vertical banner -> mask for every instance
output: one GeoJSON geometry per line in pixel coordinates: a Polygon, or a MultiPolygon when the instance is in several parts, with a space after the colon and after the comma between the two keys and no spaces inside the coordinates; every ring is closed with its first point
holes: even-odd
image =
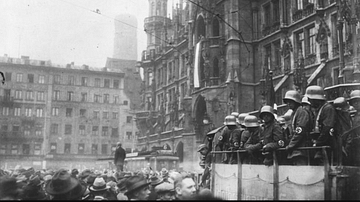
{"type": "Polygon", "coordinates": [[[199,69],[201,53],[201,41],[199,41],[196,45],[195,53],[195,57],[194,72],[194,88],[198,88],[200,87],[199,76],[199,69]]]}

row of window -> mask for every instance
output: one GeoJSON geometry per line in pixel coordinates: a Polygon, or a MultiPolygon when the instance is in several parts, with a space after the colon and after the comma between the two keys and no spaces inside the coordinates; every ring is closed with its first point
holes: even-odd
{"type": "Polygon", "coordinates": [[[30,117],[34,116],[39,117],[43,117],[44,115],[44,109],[42,108],[36,108],[35,110],[31,107],[26,107],[23,109],[20,107],[16,107],[12,108],[8,107],[2,107],[1,114],[4,116],[11,116],[9,115],[17,116],[21,116],[30,117]],[[35,115],[34,113],[35,111],[35,115]]]}
{"type": "MultiPolygon", "coordinates": [[[[77,82],[76,77],[77,76],[72,75],[68,75],[68,77],[66,78],[62,78],[61,75],[54,75],[53,78],[53,84],[75,85],[88,86],[89,86],[89,80],[91,80],[87,77],[81,77],[79,82],[77,82]]],[[[16,73],[15,77],[15,81],[18,82],[23,82],[34,83],[45,84],[46,80],[45,75],[38,75],[37,79],[35,81],[35,75],[33,74],[27,74],[26,80],[23,73],[16,73]]],[[[94,82],[92,86],[95,87],[101,87],[108,88],[113,87],[111,88],[118,89],[120,86],[120,80],[114,78],[111,86],[111,79],[108,79],[94,78],[94,82]]],[[[12,81],[12,72],[5,72],[5,75],[6,81],[12,81]]]]}
{"type": "MultiPolygon", "coordinates": [[[[19,154],[32,155],[40,155],[41,153],[41,144],[34,144],[32,150],[30,144],[22,144],[20,149],[20,145],[14,144],[12,144],[8,146],[3,144],[4,145],[0,145],[0,154],[10,154],[15,155],[19,154]]],[[[78,146],[77,150],[77,154],[85,154],[85,144],[83,143],[79,143],[78,146]]],[[[71,152],[71,143],[65,143],[64,145],[64,149],[63,153],[66,154],[70,154],[71,152]]],[[[96,154],[94,155],[100,154],[100,151],[98,151],[98,144],[92,144],[91,147],[91,154],[96,154]]],[[[108,144],[101,144],[101,154],[103,155],[107,155],[108,153],[108,144]]],[[[54,154],[58,152],[57,149],[57,143],[51,143],[50,146],[50,153],[54,154]]],[[[116,145],[112,143],[111,148],[111,152],[113,153],[116,149],[116,145]]],[[[128,148],[126,148],[126,150],[131,150],[128,148]]]]}
{"type": "MultiPolygon", "coordinates": [[[[25,98],[25,100],[30,100],[30,101],[34,100],[35,95],[36,93],[36,100],[39,101],[45,101],[45,92],[43,91],[36,91],[26,90],[25,92],[22,90],[15,90],[14,97],[14,99],[19,100],[21,100],[25,98]]],[[[75,98],[75,93],[72,91],[67,91],[66,95],[66,99],[63,95],[62,97],[62,92],[59,90],[54,90],[53,95],[53,100],[60,101],[60,100],[69,101],[76,101],[75,98]]],[[[103,94],[103,96],[100,94],[94,94],[93,101],[93,102],[100,103],[110,103],[110,94],[103,94]]],[[[88,98],[88,93],[82,91],[79,102],[86,102],[90,101],[88,98]]],[[[4,89],[4,99],[10,99],[11,95],[11,89],[4,89]]],[[[113,104],[119,104],[120,100],[119,95],[113,95],[113,104]]],[[[128,101],[124,99],[123,103],[124,105],[128,105],[128,101]]]]}

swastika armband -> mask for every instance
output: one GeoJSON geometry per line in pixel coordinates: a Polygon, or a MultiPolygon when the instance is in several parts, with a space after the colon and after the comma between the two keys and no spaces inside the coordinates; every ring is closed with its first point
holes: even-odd
{"type": "Polygon", "coordinates": [[[218,139],[219,141],[223,140],[223,137],[221,136],[220,135],[218,139]]]}
{"type": "Polygon", "coordinates": [[[334,129],[332,127],[329,131],[330,136],[334,136],[334,129]]]}
{"type": "Polygon", "coordinates": [[[297,134],[303,133],[302,132],[302,128],[300,127],[296,127],[295,132],[297,134]]]}

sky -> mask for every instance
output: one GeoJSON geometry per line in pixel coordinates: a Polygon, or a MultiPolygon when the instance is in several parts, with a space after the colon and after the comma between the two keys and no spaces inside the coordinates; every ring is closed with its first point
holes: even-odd
{"type": "Polygon", "coordinates": [[[10,57],[19,58],[22,56],[28,56],[32,59],[39,60],[50,60],[54,64],[64,65],[73,62],[79,66],[85,64],[94,67],[104,67],[106,62],[106,57],[113,57],[114,27],[114,20],[117,15],[122,14],[131,14],[136,16],[138,23],[137,28],[129,26],[137,31],[138,57],[140,61],[141,52],[146,49],[146,34],[143,25],[144,20],[148,15],[148,0],[0,0],[0,6],[1,10],[0,15],[0,57],[6,54],[10,57]],[[101,14],[94,12],[98,9],[101,14]]]}

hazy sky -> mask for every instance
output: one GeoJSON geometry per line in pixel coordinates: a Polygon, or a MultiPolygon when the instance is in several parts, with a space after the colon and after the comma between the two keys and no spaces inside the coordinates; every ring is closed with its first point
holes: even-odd
{"type": "Polygon", "coordinates": [[[52,63],[64,65],[71,62],[75,62],[75,66],[85,64],[95,67],[105,67],[106,57],[112,57],[113,53],[114,29],[114,20],[116,15],[129,13],[136,16],[138,21],[138,28],[131,27],[129,28],[137,30],[138,40],[138,59],[140,59],[142,50],[146,49],[146,35],[143,26],[144,18],[148,17],[148,0],[0,0],[0,56],[6,54],[10,57],[15,57],[28,56],[32,59],[45,60],[51,60],[52,63]],[[97,8],[101,14],[93,13],[97,8]]]}

